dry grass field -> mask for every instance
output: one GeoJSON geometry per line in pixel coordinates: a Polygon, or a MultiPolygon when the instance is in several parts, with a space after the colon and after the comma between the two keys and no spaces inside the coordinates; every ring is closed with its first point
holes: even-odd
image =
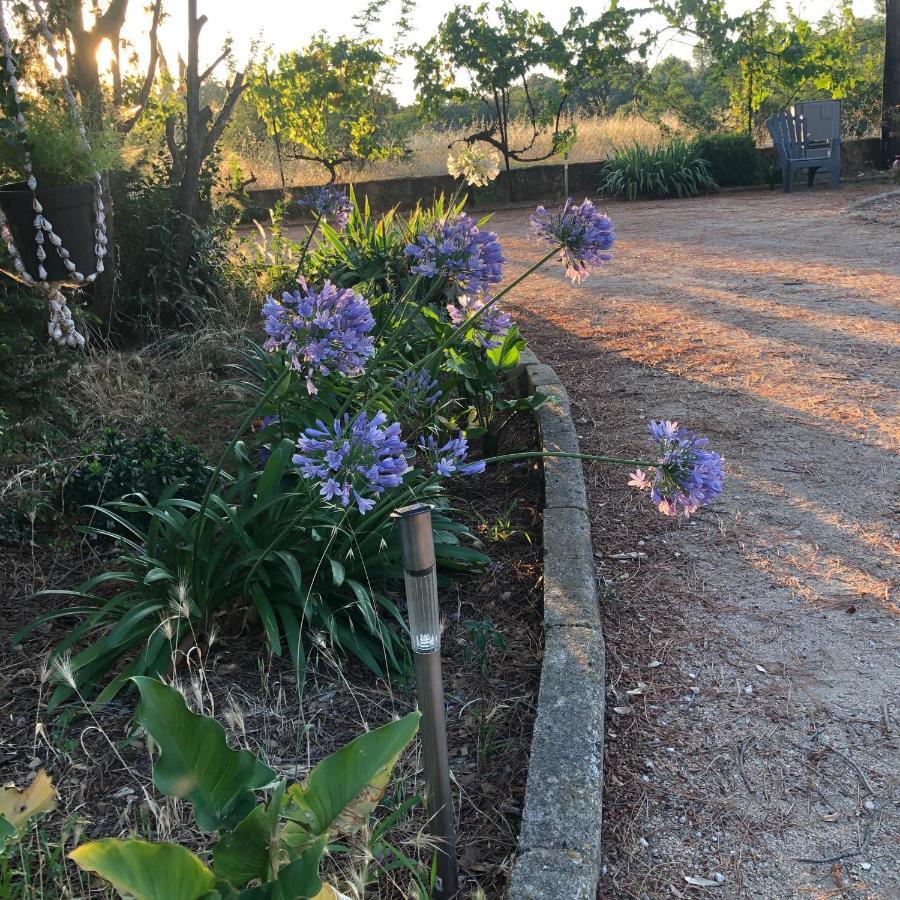
{"type": "MultiPolygon", "coordinates": [[[[604,160],[614,148],[636,143],[652,147],[673,136],[689,136],[689,132],[673,117],[664,118],[661,124],[649,121],[638,115],[583,118],[577,120],[578,140],[568,159],[573,162],[586,162],[604,160]]],[[[437,130],[428,128],[414,134],[409,144],[409,153],[401,158],[369,164],[349,172],[342,172],[343,177],[352,174],[353,180],[372,180],[402,177],[445,174],[449,144],[477,129],[437,130]]],[[[227,167],[236,161],[243,172],[256,176],[253,188],[280,187],[280,179],[273,144],[262,141],[248,158],[226,158],[224,163],[227,167]]],[[[284,159],[285,180],[288,187],[318,184],[326,180],[325,171],[322,167],[307,162],[284,159]]],[[[516,123],[512,131],[514,146],[521,146],[527,143],[530,133],[525,123],[516,123]]],[[[541,156],[549,148],[549,135],[543,135],[530,155],[541,156]]]]}

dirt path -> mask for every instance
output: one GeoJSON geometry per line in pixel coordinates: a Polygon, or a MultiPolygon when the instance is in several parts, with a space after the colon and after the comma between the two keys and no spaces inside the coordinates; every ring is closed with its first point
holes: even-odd
{"type": "MultiPolygon", "coordinates": [[[[523,285],[512,305],[534,350],[556,369],[571,391],[585,451],[639,451],[648,417],[674,418],[706,434],[728,460],[727,498],[689,523],[664,521],[625,485],[624,472],[586,465],[598,576],[602,584],[609,660],[604,899],[709,895],[721,898],[900,898],[900,610],[896,492],[900,465],[900,247],[893,229],[863,224],[845,215],[846,204],[866,191],[850,187],[789,195],[767,192],[610,208],[619,233],[614,264],[580,288],[572,288],[557,267],[523,285]],[[711,879],[715,887],[691,886],[686,877],[711,879]],[[628,560],[610,558],[623,551],[639,556],[628,560]]],[[[515,273],[539,251],[525,236],[527,211],[503,211],[494,218],[515,273]]]]}

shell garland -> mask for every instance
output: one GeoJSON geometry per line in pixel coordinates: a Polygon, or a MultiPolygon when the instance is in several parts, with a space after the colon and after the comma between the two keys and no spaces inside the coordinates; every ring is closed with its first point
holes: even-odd
{"type": "MultiPolygon", "coordinates": [[[[46,242],[53,247],[73,281],[86,284],[92,283],[103,272],[108,240],[106,231],[105,210],[102,195],[102,177],[99,171],[94,172],[94,200],[95,226],[94,239],[95,271],[87,276],[80,272],[48,219],[43,216],[43,208],[37,197],[37,183],[27,145],[24,114],[3,4],[0,0],[0,41],[10,86],[13,90],[17,112],[15,121],[18,137],[25,150],[24,170],[28,187],[32,194],[38,277],[36,281],[27,270],[4,215],[0,210],[0,235],[6,243],[16,271],[25,283],[38,287],[47,294],[49,311],[48,334],[59,346],[84,347],[84,337],[76,330],[72,314],[57,284],[47,282],[47,272],[43,264],[47,258],[46,242]]],[[[56,72],[61,82],[72,120],[76,125],[85,151],[91,156],[92,151],[76,100],[66,77],[46,19],[41,0],[32,0],[56,72]]]]}

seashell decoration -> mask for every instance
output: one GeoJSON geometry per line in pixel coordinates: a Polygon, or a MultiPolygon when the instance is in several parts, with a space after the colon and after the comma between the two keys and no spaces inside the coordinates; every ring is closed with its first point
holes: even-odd
{"type": "MultiPolygon", "coordinates": [[[[47,257],[44,247],[45,236],[56,250],[74,281],[80,283],[93,283],[105,269],[103,259],[108,253],[104,202],[102,198],[102,174],[96,169],[94,173],[94,208],[96,227],[94,234],[95,271],[86,277],[70,259],[70,253],[63,247],[61,238],[53,231],[52,223],[43,216],[43,208],[36,195],[38,185],[26,141],[25,119],[3,6],[0,2],[0,45],[17,109],[15,120],[19,139],[25,148],[24,170],[28,188],[32,193],[32,207],[35,214],[34,220],[38,281],[34,280],[27,270],[4,215],[0,212],[0,236],[5,241],[17,273],[27,283],[38,287],[47,294],[49,315],[48,334],[58,345],[73,348],[84,346],[85,339],[76,329],[72,314],[58,286],[47,282],[47,272],[43,264],[47,257]]],[[[89,155],[92,153],[85,126],[79,114],[77,102],[66,77],[48,25],[41,0],[33,0],[40,28],[46,41],[49,54],[60,80],[72,119],[76,126],[83,146],[89,155]]]]}

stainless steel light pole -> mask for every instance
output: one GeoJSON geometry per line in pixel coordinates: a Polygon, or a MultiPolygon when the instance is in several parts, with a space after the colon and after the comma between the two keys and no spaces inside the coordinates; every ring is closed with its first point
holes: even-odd
{"type": "Polygon", "coordinates": [[[429,818],[429,829],[437,842],[437,874],[434,896],[440,900],[455,900],[459,892],[454,805],[451,789],[440,653],[440,623],[430,505],[416,504],[396,510],[405,580],[411,639],[414,656],[418,701],[421,713],[421,730],[426,780],[426,808],[429,818]]]}

